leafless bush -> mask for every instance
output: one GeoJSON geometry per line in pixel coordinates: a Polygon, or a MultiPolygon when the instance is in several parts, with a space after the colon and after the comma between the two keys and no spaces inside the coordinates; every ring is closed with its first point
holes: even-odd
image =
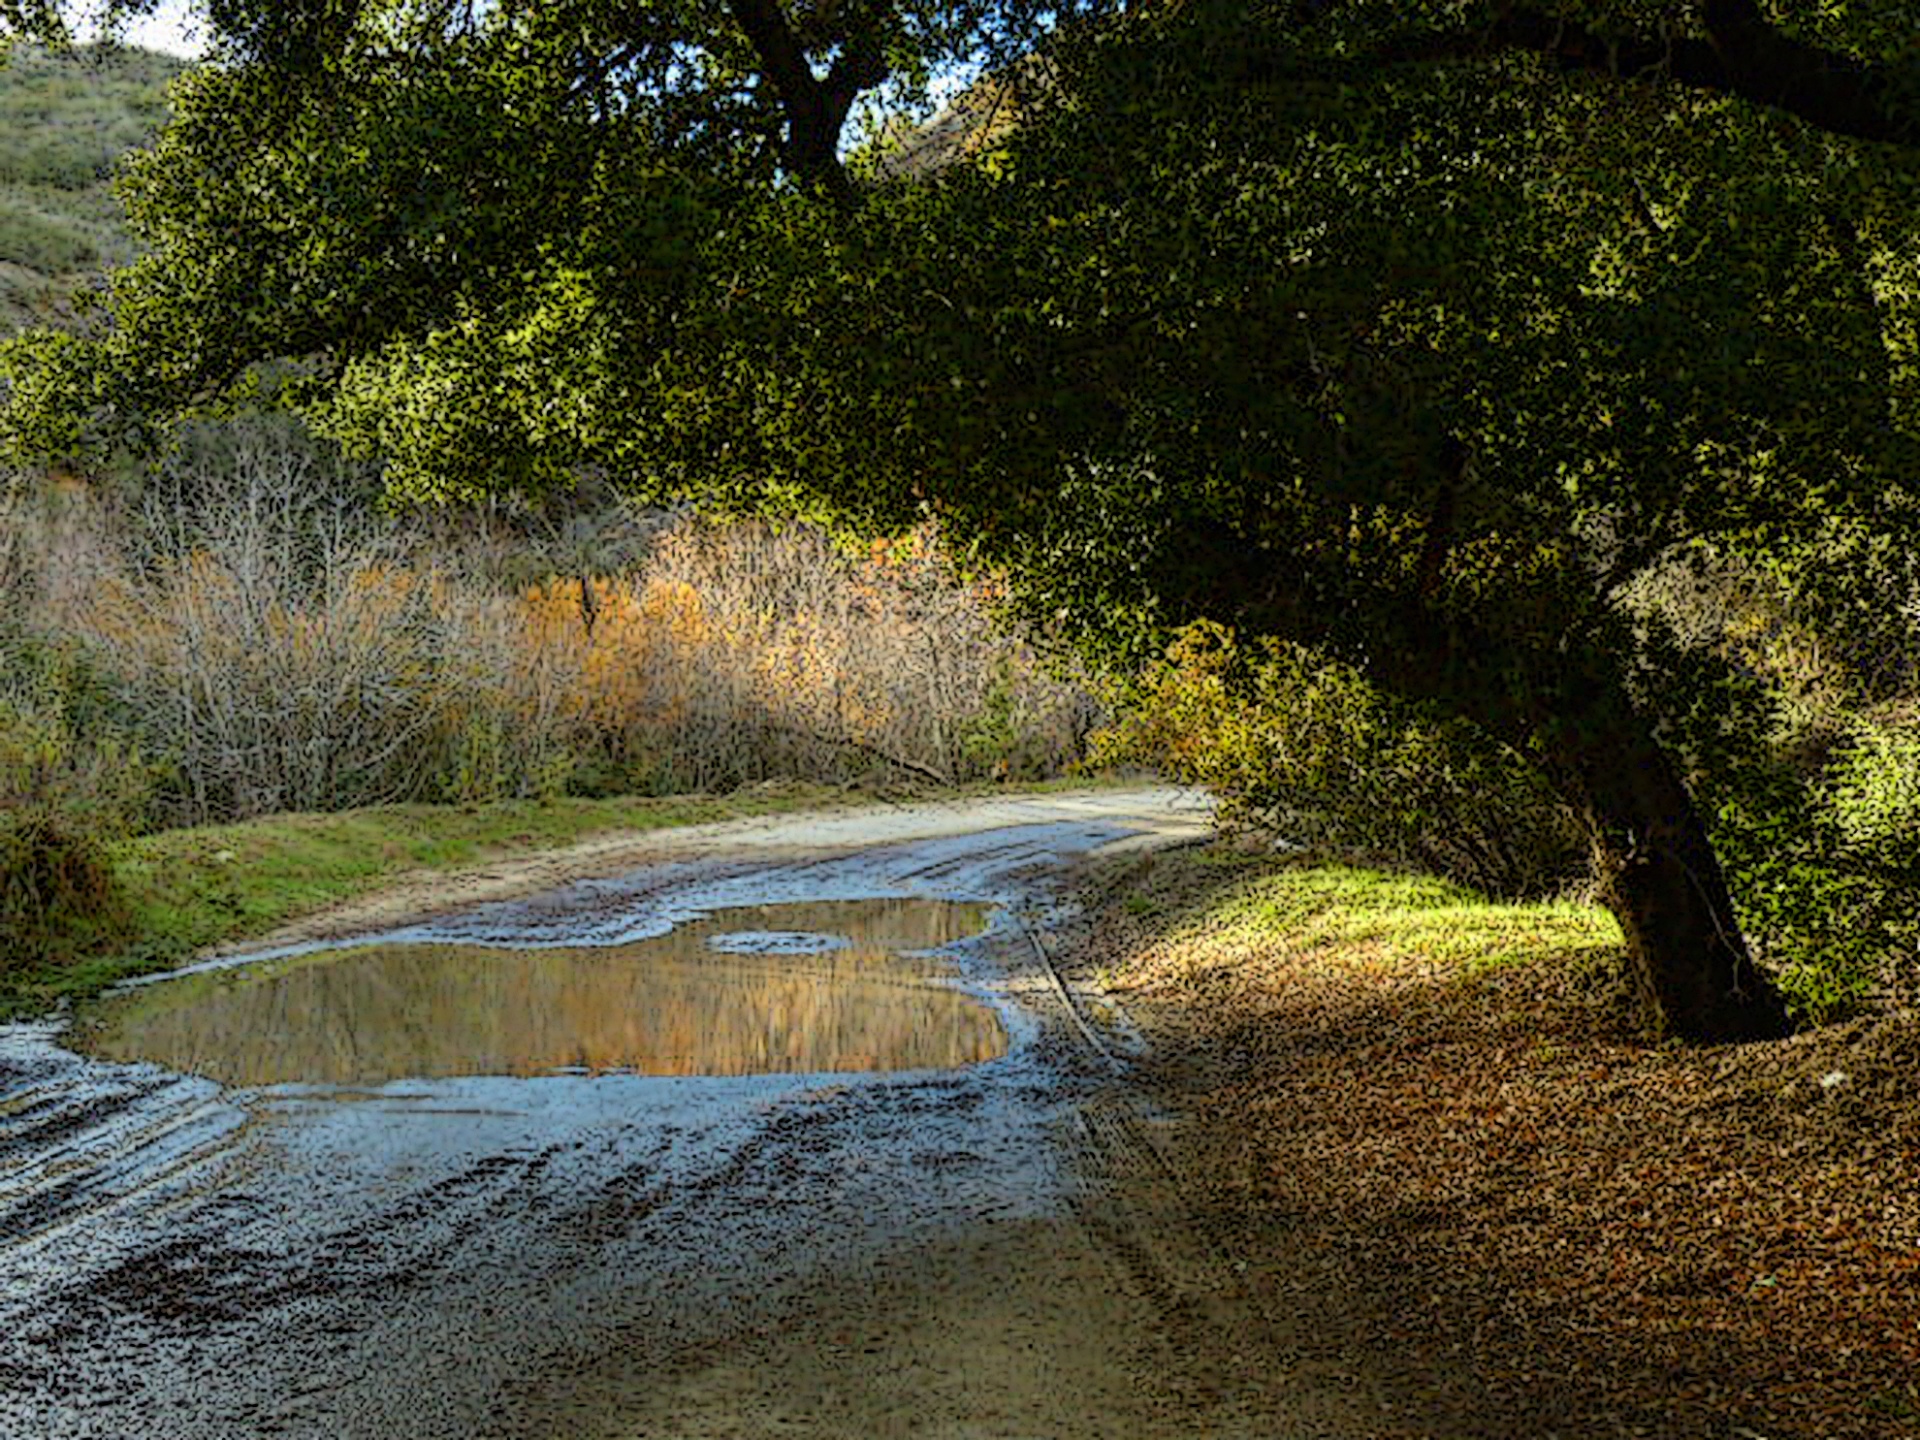
{"type": "Polygon", "coordinates": [[[843,553],[817,531],[743,523],[722,527],[687,523],[659,542],[644,572],[650,595],[680,592],[697,611],[666,633],[694,635],[660,683],[671,692],[676,763],[701,784],[741,783],[775,773],[845,774],[887,765],[942,781],[1055,774],[1077,759],[1095,715],[1084,689],[1050,673],[1030,647],[994,627],[991,586],[964,584],[945,562],[931,533],[920,533],[856,556],[843,553]]]}
{"type": "Polygon", "coordinates": [[[275,811],[332,809],[406,799],[477,799],[545,793],[726,788],[782,775],[839,781],[878,770],[949,780],[1053,774],[1076,758],[1093,715],[1082,690],[1047,673],[1031,650],[992,627],[987,587],[960,583],[926,534],[852,556],[812,530],[609,518],[527,535],[477,516],[390,520],[366,504],[363,476],[324,463],[295,439],[260,428],[222,437],[215,457],[176,459],[147,481],[136,504],[114,507],[77,482],[0,490],[6,524],[0,562],[17,628],[78,651],[110,695],[143,763],[159,765],[155,809],[167,823],[195,823],[275,811]]]}
{"type": "Polygon", "coordinates": [[[0,587],[5,587],[0,616],[24,624],[31,618],[51,619],[55,624],[103,577],[119,565],[122,530],[111,507],[103,505],[82,481],[62,471],[46,477],[16,473],[0,478],[0,587]]]}

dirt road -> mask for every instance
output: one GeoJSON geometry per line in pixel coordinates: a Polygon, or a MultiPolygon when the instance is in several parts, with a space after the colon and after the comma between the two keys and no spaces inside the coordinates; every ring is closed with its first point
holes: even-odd
{"type": "Polygon", "coordinates": [[[1006,1053],[958,1068],[806,1074],[449,1076],[353,1086],[288,1083],[232,1088],[157,1066],[82,1058],[53,1024],[0,1027],[0,1437],[378,1437],[970,1437],[1367,1435],[1365,1405],[1345,1379],[1289,1364],[1284,1320],[1260,1314],[1156,1157],[1156,1116],[1129,1081],[1124,1019],[1096,995],[1067,992],[1044,959],[1052,883],[1067,862],[1105,846],[1166,844],[1200,833],[1205,815],[1191,796],[1164,790],[915,806],[753,822],[565,852],[326,916],[268,947],[283,951],[372,932],[418,945],[595,947],[630,944],[741,906],[914,897],[986,904],[988,931],[945,947],[954,984],[995,1009],[1006,1053]]]}

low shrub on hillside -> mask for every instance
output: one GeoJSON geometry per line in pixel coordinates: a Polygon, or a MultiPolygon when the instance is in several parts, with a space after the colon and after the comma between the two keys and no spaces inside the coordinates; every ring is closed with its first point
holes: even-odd
{"type": "Polygon", "coordinates": [[[110,943],[124,933],[129,917],[113,868],[113,843],[140,822],[150,791],[152,774],[106,726],[107,707],[81,662],[25,641],[0,626],[0,971],[71,959],[110,943]]]}
{"type": "Polygon", "coordinates": [[[176,58],[130,48],[79,47],[59,55],[29,43],[12,47],[0,72],[0,246],[0,333],[34,324],[68,328],[76,322],[71,300],[89,272],[132,258],[136,248],[111,184],[125,153],[149,140],[167,116],[167,85],[185,66],[176,58]]]}
{"type": "Polygon", "coordinates": [[[46,275],[62,275],[97,263],[100,251],[88,227],[69,219],[16,204],[6,190],[0,188],[0,261],[23,266],[46,275]]]}
{"type": "Polygon", "coordinates": [[[125,937],[130,915],[115,873],[109,839],[76,816],[46,809],[0,808],[0,971],[31,968],[48,963],[68,961],[100,950],[125,937]]]}
{"type": "Polygon", "coordinates": [[[87,828],[135,830],[145,822],[160,772],[128,741],[136,719],[87,650],[71,641],[51,641],[22,631],[17,624],[0,614],[0,804],[10,810],[41,810],[79,817],[87,828]]]}

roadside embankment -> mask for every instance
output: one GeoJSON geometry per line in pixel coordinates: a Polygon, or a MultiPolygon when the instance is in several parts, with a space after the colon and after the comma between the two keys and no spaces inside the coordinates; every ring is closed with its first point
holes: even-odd
{"type": "Polygon", "coordinates": [[[1621,1019],[1616,928],[1601,910],[1577,905],[1491,905],[1441,882],[1216,846],[1092,862],[1079,876],[1084,915],[1059,957],[1076,980],[1115,996],[1150,1043],[1142,1074],[1177,1120],[1164,1137],[1196,1211],[1270,1310],[1319,1340],[1315,1363],[1394,1396],[1398,1434],[1443,1437],[1640,1436],[1891,1440],[1920,1433],[1920,1019],[1888,1014],[1766,1045],[1687,1048],[1649,1043],[1621,1019]]]}
{"type": "Polygon", "coordinates": [[[268,933],[303,917],[407,881],[414,890],[459,886],[454,871],[597,840],[623,843],[663,829],[831,806],[851,798],[841,787],[777,782],[719,796],[505,801],[468,805],[396,805],[328,814],[275,815],[234,824],[167,830],[125,841],[113,857],[113,877],[125,918],[121,943],[82,960],[10,970],[0,952],[0,1020],[42,1013],[64,1000],[87,998],[119,979],[176,965],[208,947],[268,933]]]}

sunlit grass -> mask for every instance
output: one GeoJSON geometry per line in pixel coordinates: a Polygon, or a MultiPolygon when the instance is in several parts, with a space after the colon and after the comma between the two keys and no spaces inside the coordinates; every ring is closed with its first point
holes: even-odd
{"type": "Polygon", "coordinates": [[[1261,966],[1467,977],[1514,965],[1618,948],[1622,939],[1614,918],[1598,906],[1569,900],[1502,903],[1438,878],[1340,864],[1281,858],[1251,858],[1218,848],[1160,862],[1123,902],[1128,914],[1165,917],[1153,944],[1138,950],[1113,978],[1122,986],[1225,981],[1254,957],[1261,966]]]}

